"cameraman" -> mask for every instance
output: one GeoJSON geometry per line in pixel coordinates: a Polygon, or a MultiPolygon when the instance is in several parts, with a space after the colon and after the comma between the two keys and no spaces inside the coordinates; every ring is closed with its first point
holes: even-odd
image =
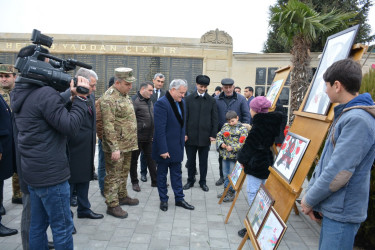
{"type": "MultiPolygon", "coordinates": [[[[17,138],[19,152],[21,160],[22,179],[28,186],[30,192],[31,208],[31,217],[29,239],[30,249],[47,249],[48,245],[46,230],[50,225],[52,231],[55,249],[73,249],[73,240],[72,236],[73,222],[70,212],[70,190],[68,180],[70,176],[69,164],[66,154],[66,138],[75,134],[79,131],[87,110],[86,99],[87,94],[78,94],[75,98],[70,111],[65,108],[65,104],[59,92],[47,84],[42,87],[35,84],[29,78],[17,77],[16,85],[11,94],[11,106],[14,113],[16,127],[18,131],[17,138]]],[[[31,45],[21,49],[17,57],[23,58],[34,54],[36,46],[31,45]]],[[[89,89],[89,83],[87,79],[79,76],[77,85],[89,89]]],[[[70,86],[72,92],[77,91],[72,80],[70,86]]],[[[40,55],[37,60],[49,60],[40,55]]]]}

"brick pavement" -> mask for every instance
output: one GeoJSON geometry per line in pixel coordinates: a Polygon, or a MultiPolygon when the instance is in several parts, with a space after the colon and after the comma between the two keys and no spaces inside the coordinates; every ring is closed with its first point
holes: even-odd
{"type": "MultiPolygon", "coordinates": [[[[92,181],[90,185],[89,198],[94,212],[105,214],[104,220],[78,219],[75,215],[74,222],[78,233],[73,236],[75,249],[105,249],[109,250],[122,249],[212,249],[237,249],[242,239],[237,235],[237,231],[244,227],[243,221],[248,210],[248,206],[245,194],[246,188],[241,192],[227,224],[223,224],[230,207],[231,203],[218,204],[217,194],[223,191],[223,186],[215,187],[215,183],[218,178],[218,168],[217,153],[212,146],[209,156],[209,167],[207,177],[207,184],[210,188],[210,192],[203,192],[200,188],[198,183],[191,189],[184,191],[186,201],[195,206],[195,210],[191,211],[175,206],[173,193],[171,187],[167,190],[170,196],[168,212],[162,212],[159,208],[159,199],[157,189],[150,186],[150,177],[146,183],[140,181],[141,193],[134,192],[131,188],[130,179],[127,184],[130,196],[140,199],[140,204],[134,207],[122,206],[130,215],[125,219],[118,219],[106,214],[106,206],[103,198],[100,194],[97,181],[92,181]]],[[[292,212],[287,223],[288,229],[278,249],[318,249],[320,227],[301,214],[296,215],[292,212]]],[[[22,205],[11,204],[11,178],[4,182],[4,204],[7,214],[3,216],[2,223],[8,227],[20,230],[20,224],[22,205]]],[[[0,249],[8,250],[15,249],[22,249],[20,231],[17,235],[0,238],[0,249]]],[[[186,184],[187,174],[184,160],[183,165],[183,184],[186,184]]],[[[253,249],[249,239],[243,249],[253,249]]],[[[50,230],[47,235],[52,239],[50,230]]],[[[76,213],[76,208],[71,209],[76,213]]]]}

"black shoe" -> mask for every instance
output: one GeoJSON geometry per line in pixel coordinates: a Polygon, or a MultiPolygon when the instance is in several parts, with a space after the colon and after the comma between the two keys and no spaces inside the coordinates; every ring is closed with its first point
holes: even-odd
{"type": "Polygon", "coordinates": [[[246,228],[244,228],[238,231],[238,235],[242,238],[244,237],[247,232],[246,228]]]}
{"type": "Polygon", "coordinates": [[[194,206],[193,206],[189,204],[184,200],[180,200],[182,201],[178,201],[174,204],[177,206],[179,206],[189,210],[194,210],[194,206]]]}
{"type": "Polygon", "coordinates": [[[94,180],[98,180],[98,176],[97,173],[94,172],[93,174],[93,178],[94,180]]]}
{"type": "Polygon", "coordinates": [[[18,233],[19,232],[15,229],[11,229],[6,227],[0,223],[0,237],[2,237],[14,235],[18,233]]]}
{"type": "Polygon", "coordinates": [[[96,219],[102,219],[104,217],[103,214],[99,214],[94,212],[90,210],[90,212],[86,214],[81,214],[77,213],[77,217],[80,218],[96,219]]]}
{"type": "Polygon", "coordinates": [[[206,184],[202,184],[201,186],[200,184],[201,189],[206,192],[210,191],[209,190],[208,186],[206,184]]]}
{"type": "Polygon", "coordinates": [[[6,211],[3,205],[4,204],[0,204],[0,215],[5,215],[6,213],[6,211]]]}
{"type": "Polygon", "coordinates": [[[143,182],[147,182],[147,176],[145,175],[141,175],[141,181],[143,182]]]}
{"type": "Polygon", "coordinates": [[[50,241],[48,241],[48,249],[56,249],[54,247],[54,243],[50,241]]]}
{"type": "Polygon", "coordinates": [[[12,197],[12,203],[15,204],[22,204],[22,198],[18,198],[12,197]]]}
{"type": "Polygon", "coordinates": [[[70,205],[73,207],[77,207],[78,206],[77,201],[77,196],[75,195],[74,194],[71,198],[70,205]]]}
{"type": "Polygon", "coordinates": [[[74,226],[72,234],[73,234],[73,235],[77,233],[77,231],[75,227],[76,226],[74,226]]]}
{"type": "Polygon", "coordinates": [[[168,202],[162,202],[161,200],[160,205],[160,209],[165,212],[166,211],[168,210],[168,202]]]}
{"type": "Polygon", "coordinates": [[[216,186],[220,186],[220,185],[224,184],[224,178],[220,177],[220,178],[215,184],[216,186]]]}
{"type": "Polygon", "coordinates": [[[194,183],[190,182],[187,182],[183,187],[184,190],[187,190],[194,186],[194,183]]]}
{"type": "Polygon", "coordinates": [[[105,197],[104,192],[102,189],[100,192],[102,197],[105,197]]]}

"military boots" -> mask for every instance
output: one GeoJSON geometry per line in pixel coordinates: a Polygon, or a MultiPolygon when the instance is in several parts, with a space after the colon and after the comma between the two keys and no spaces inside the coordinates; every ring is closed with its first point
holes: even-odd
{"type": "Polygon", "coordinates": [[[128,214],[127,212],[123,210],[120,206],[115,206],[117,207],[107,207],[107,211],[106,213],[115,217],[120,218],[127,218],[128,214]]]}

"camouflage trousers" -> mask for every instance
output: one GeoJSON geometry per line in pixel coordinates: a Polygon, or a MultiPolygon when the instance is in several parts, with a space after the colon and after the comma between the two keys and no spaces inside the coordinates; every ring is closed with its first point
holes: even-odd
{"type": "Polygon", "coordinates": [[[12,177],[12,184],[13,194],[13,198],[22,198],[22,193],[20,189],[18,174],[16,173],[14,173],[12,177]]]}
{"type": "Polygon", "coordinates": [[[104,194],[106,201],[107,206],[111,207],[115,207],[119,205],[119,199],[127,197],[127,189],[126,189],[128,174],[129,174],[131,158],[132,152],[127,152],[125,153],[121,152],[120,158],[118,161],[114,161],[111,159],[112,153],[104,152],[105,156],[105,163],[106,175],[104,179],[104,194]]]}

